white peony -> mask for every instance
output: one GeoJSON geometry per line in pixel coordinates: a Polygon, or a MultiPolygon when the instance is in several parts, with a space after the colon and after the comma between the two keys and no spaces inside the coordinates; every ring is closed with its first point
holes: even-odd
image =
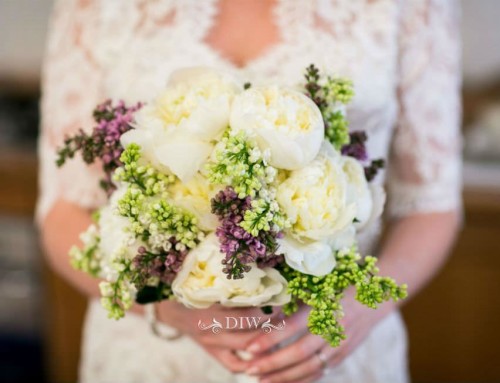
{"type": "Polygon", "coordinates": [[[343,250],[351,248],[356,242],[356,229],[353,223],[344,229],[328,239],[327,242],[331,248],[331,249],[335,251],[339,250],[343,250]]]}
{"type": "Polygon", "coordinates": [[[290,234],[300,241],[319,241],[330,240],[350,226],[356,216],[356,204],[350,200],[348,194],[349,188],[348,179],[343,168],[343,158],[330,144],[325,142],[317,158],[306,167],[298,170],[292,171],[289,177],[278,186],[277,193],[277,201],[292,225],[290,234]]]}
{"type": "Polygon", "coordinates": [[[166,89],[158,98],[138,111],[135,116],[135,128],[122,135],[121,142],[125,146],[131,143],[137,143],[142,147],[145,157],[155,165],[164,165],[183,181],[189,181],[197,172],[213,150],[213,140],[217,140],[228,126],[231,103],[241,89],[234,80],[226,75],[207,68],[191,68],[177,71],[172,74],[166,89]]]}
{"type": "Polygon", "coordinates": [[[336,261],[334,253],[328,243],[318,241],[306,243],[301,243],[290,237],[286,237],[279,240],[279,249],[280,253],[284,254],[286,263],[294,269],[306,274],[317,276],[322,276],[331,273],[336,264],[336,261]]]}
{"type": "Polygon", "coordinates": [[[348,185],[348,201],[356,205],[356,219],[354,225],[358,231],[371,225],[382,213],[385,200],[385,194],[384,189],[380,186],[370,184],[366,179],[363,167],[359,161],[351,157],[343,157],[343,165],[344,171],[347,177],[348,185]]]}
{"type": "Polygon", "coordinates": [[[281,305],[286,304],[290,299],[287,289],[287,283],[284,277],[276,270],[272,268],[259,269],[255,264],[252,268],[242,279],[234,280],[227,279],[227,275],[222,272],[223,265],[220,263],[224,256],[219,249],[220,245],[216,235],[212,233],[203,240],[198,247],[190,251],[185,260],[181,270],[176,277],[172,285],[172,290],[178,301],[189,307],[196,308],[206,308],[215,303],[220,303],[225,306],[239,307],[252,306],[281,305]]]}
{"type": "Polygon", "coordinates": [[[347,201],[356,205],[356,219],[355,226],[359,228],[363,227],[370,217],[373,209],[373,202],[369,186],[364,173],[364,169],[360,162],[352,157],[344,156],[343,159],[343,168],[347,178],[347,201]]]}
{"type": "Polygon", "coordinates": [[[273,86],[251,88],[243,92],[236,97],[232,105],[230,121],[231,128],[237,131],[242,130],[254,134],[261,149],[270,151],[270,164],[275,167],[290,170],[302,168],[312,161],[318,155],[324,136],[324,125],[322,116],[320,111],[313,101],[303,94],[295,90],[273,86]]]}
{"type": "Polygon", "coordinates": [[[218,219],[211,211],[211,200],[218,191],[215,187],[209,183],[208,179],[200,174],[198,174],[186,183],[179,181],[172,185],[169,190],[172,194],[172,198],[176,206],[178,206],[192,213],[198,220],[198,226],[205,231],[215,231],[218,225],[218,219]]]}

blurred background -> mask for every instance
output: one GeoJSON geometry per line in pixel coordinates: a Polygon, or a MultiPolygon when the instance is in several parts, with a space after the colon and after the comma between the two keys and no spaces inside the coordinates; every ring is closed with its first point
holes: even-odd
{"type": "MultiPolygon", "coordinates": [[[[462,0],[463,17],[464,87],[463,93],[464,113],[465,159],[464,176],[465,225],[448,264],[426,290],[403,309],[409,329],[411,370],[414,382],[500,382],[500,328],[500,25],[500,0],[462,0]]],[[[37,185],[36,143],[39,119],[38,109],[40,70],[51,0],[0,0],[0,382],[37,382],[64,383],[76,381],[77,366],[82,318],[86,301],[45,266],[39,247],[33,217],[37,185]]]]}

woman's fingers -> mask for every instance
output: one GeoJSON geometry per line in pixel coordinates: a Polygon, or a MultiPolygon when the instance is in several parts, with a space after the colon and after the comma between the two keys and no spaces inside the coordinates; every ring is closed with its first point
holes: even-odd
{"type": "MultiPolygon", "coordinates": [[[[300,336],[308,333],[307,324],[307,310],[301,310],[286,320],[284,329],[280,331],[274,331],[270,333],[263,333],[248,344],[246,351],[256,355],[264,353],[288,339],[295,336],[300,336]]],[[[285,318],[283,314],[276,316],[275,320],[279,322],[285,318]]]]}
{"type": "Polygon", "coordinates": [[[283,378],[279,378],[279,377],[275,380],[267,380],[267,378],[259,381],[259,383],[266,383],[270,382],[283,383],[314,383],[316,382],[324,375],[322,371],[317,371],[313,373],[313,374],[301,377],[301,378],[294,380],[284,380],[283,378]]]}
{"type": "Polygon", "coordinates": [[[248,362],[241,359],[235,353],[230,350],[222,348],[210,346],[203,346],[206,351],[215,358],[225,367],[230,371],[234,373],[240,373],[245,371],[248,367],[248,362]]]}
{"type": "MultiPolygon", "coordinates": [[[[250,366],[247,373],[251,375],[265,375],[283,369],[291,369],[291,367],[304,361],[311,358],[324,344],[324,340],[317,336],[308,334],[299,339],[293,343],[283,348],[273,352],[259,356],[251,361],[250,366]]],[[[306,365],[311,368],[315,361],[311,360],[312,364],[306,365]]],[[[317,368],[317,359],[314,368],[317,368]]],[[[307,371],[310,373],[313,371],[307,371]]]]}
{"type": "Polygon", "coordinates": [[[261,377],[260,383],[280,383],[301,381],[306,378],[318,374],[323,368],[322,363],[315,354],[311,354],[307,359],[302,362],[290,367],[277,371],[268,374],[261,377]]]}
{"type": "Polygon", "coordinates": [[[302,382],[300,383],[314,382],[322,376],[323,376],[326,370],[334,366],[332,362],[336,354],[336,349],[331,347],[327,344],[318,350],[312,355],[302,362],[285,369],[273,372],[262,377],[260,383],[281,383],[302,382]]]}
{"type": "Polygon", "coordinates": [[[201,331],[194,336],[198,342],[208,346],[224,347],[233,350],[245,350],[249,342],[250,342],[260,334],[260,330],[249,331],[233,332],[226,332],[223,330],[216,334],[209,330],[205,331],[201,331]]]}

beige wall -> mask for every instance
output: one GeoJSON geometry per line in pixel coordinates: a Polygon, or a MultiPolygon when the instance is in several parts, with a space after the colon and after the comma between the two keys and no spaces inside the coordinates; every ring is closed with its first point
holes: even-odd
{"type": "Polygon", "coordinates": [[[52,0],[0,0],[0,78],[18,78],[23,81],[37,80],[44,48],[44,44],[47,27],[47,21],[49,16],[52,0]]]}

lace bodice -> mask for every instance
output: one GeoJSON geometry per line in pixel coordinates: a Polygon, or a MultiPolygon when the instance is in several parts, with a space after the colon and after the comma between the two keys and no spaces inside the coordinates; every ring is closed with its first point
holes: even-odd
{"type": "Polygon", "coordinates": [[[459,78],[460,78],[457,10],[453,2],[448,0],[379,1],[317,0],[277,1],[274,10],[275,22],[280,32],[280,41],[259,57],[239,69],[206,42],[207,33],[213,27],[217,14],[217,0],[79,0],[56,1],[43,74],[42,131],[40,142],[41,180],[40,216],[44,215],[57,198],[65,198],[87,207],[97,207],[105,198],[97,187],[98,167],[88,168],[78,159],[59,171],[54,166],[55,149],[66,135],[81,127],[92,128],[91,111],[97,103],[108,97],[130,101],[147,100],[163,87],[171,71],[182,66],[207,65],[238,73],[243,78],[254,83],[270,80],[284,84],[292,84],[302,79],[303,69],[312,62],[326,71],[351,77],[355,83],[356,96],[350,109],[351,129],[368,129],[370,138],[368,145],[372,155],[388,158],[387,184],[389,195],[389,212],[395,216],[418,212],[456,209],[460,200],[459,78]]]}
{"type": "MultiPolygon", "coordinates": [[[[347,76],[354,80],[356,96],[348,111],[352,130],[365,129],[369,134],[368,148],[371,156],[387,158],[388,169],[376,182],[386,182],[389,197],[388,212],[393,216],[455,209],[460,206],[460,160],[461,142],[459,132],[460,113],[459,90],[460,81],[458,17],[457,7],[452,0],[275,0],[273,17],[279,32],[279,41],[258,57],[239,67],[207,42],[207,35],[217,21],[218,0],[59,0],[56,4],[51,24],[43,76],[42,127],[40,142],[41,184],[38,217],[42,218],[58,198],[70,200],[84,207],[93,208],[103,203],[105,197],[98,187],[99,166],[88,168],[77,158],[60,170],[54,164],[56,147],[61,144],[65,135],[75,132],[77,128],[92,129],[91,112],[95,105],[107,98],[124,99],[129,102],[149,100],[164,86],[170,73],[176,68],[197,65],[206,65],[232,72],[255,85],[268,80],[290,86],[301,80],[304,68],[311,63],[330,73],[347,76]]],[[[124,328],[138,326],[138,319],[108,324],[100,312],[87,321],[88,352],[84,352],[84,360],[90,366],[93,353],[101,369],[112,364],[105,361],[112,357],[105,349],[124,328]],[[100,340],[90,339],[95,327],[100,340]]],[[[383,342],[387,328],[370,348],[359,351],[374,365],[381,356],[376,345],[383,342]]],[[[335,379],[340,382],[380,380],[345,373],[353,379],[335,379]]],[[[381,362],[382,377],[385,368],[390,373],[395,367],[381,362]]],[[[346,361],[345,371],[359,371],[346,361]]],[[[88,372],[88,381],[98,381],[88,372]]],[[[114,360],[125,368],[118,355],[114,360]]],[[[148,348],[157,347],[150,342],[148,348]]]]}

